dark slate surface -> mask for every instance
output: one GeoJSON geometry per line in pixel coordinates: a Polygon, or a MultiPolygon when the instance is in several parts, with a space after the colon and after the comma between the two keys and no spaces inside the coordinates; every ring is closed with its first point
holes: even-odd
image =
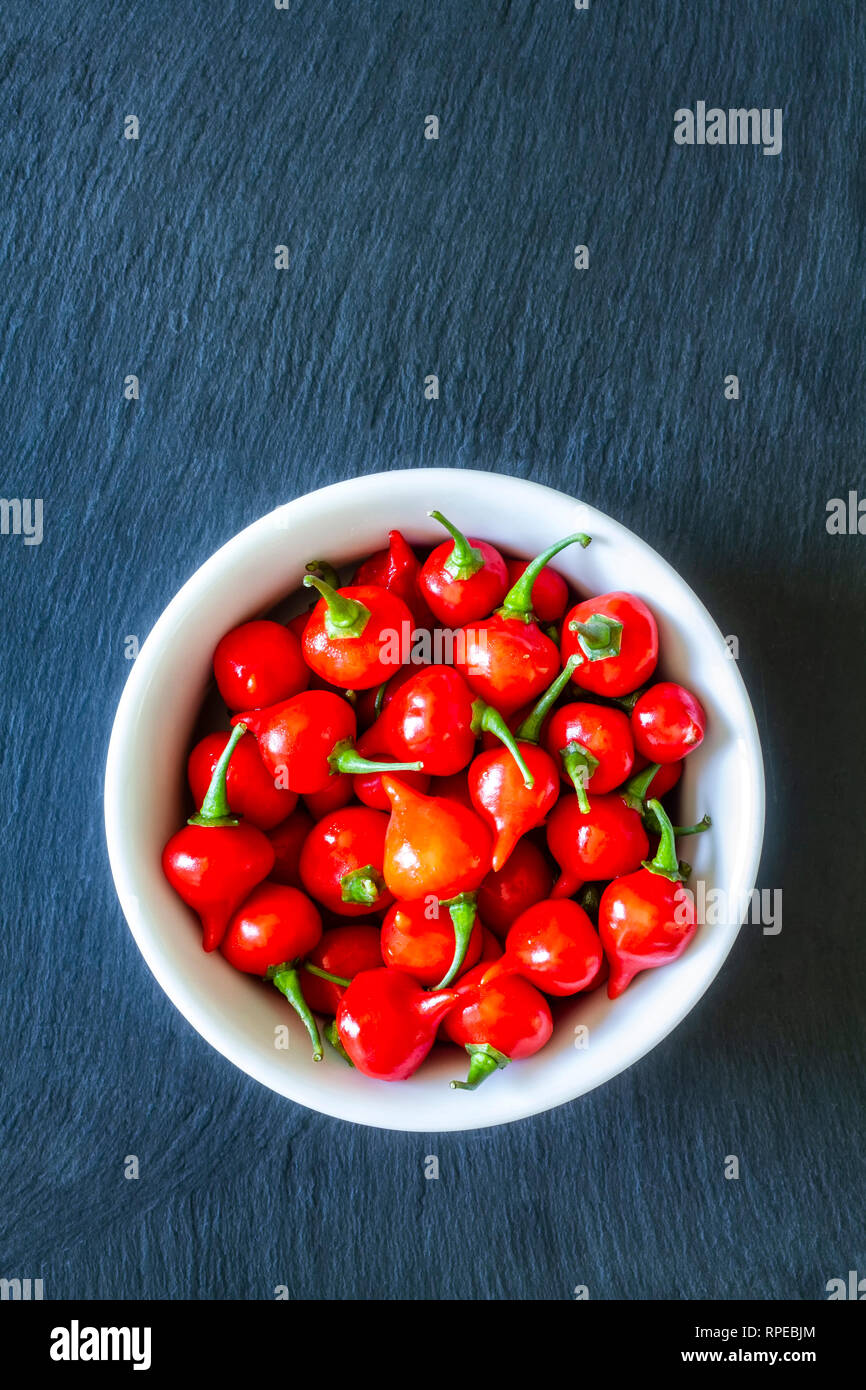
{"type": "Polygon", "coordinates": [[[823,1297],[827,1279],[866,1266],[863,1214],[863,987],[864,537],[826,534],[826,500],[866,486],[862,463],[864,10],[848,0],[745,0],[719,6],[596,0],[581,14],[566,0],[427,4],[269,3],[5,3],[1,12],[0,433],[4,496],[45,498],[44,543],[0,536],[3,605],[2,1276],[44,1277],[47,1297],[270,1297],[282,1282],[299,1298],[560,1298],[586,1283],[592,1297],[823,1297]],[[564,487],[618,517],[666,554],[740,643],[740,661],[760,722],[768,770],[768,829],[760,884],[784,889],[784,932],[771,938],[748,926],[701,1008],[633,1070],[577,1103],[512,1127],[461,1136],[405,1136],[364,1130],[317,1116],[271,1095],[210,1050],[160,993],[123,923],[108,871],[101,819],[102,768],[114,709],[126,675],[124,635],[144,635],[180,584],[223,540],[282,500],[357,472],[445,464],[513,472],[564,487]],[[698,102],[784,108],[783,152],[673,145],[673,111],[698,102]],[[442,399],[426,403],[421,379],[439,373],[442,399]],[[574,244],[590,245],[590,271],[572,269],[574,244]],[[126,374],[141,376],[141,400],[123,401],[126,374]],[[426,114],[441,119],[439,143],[421,138],[426,114]],[[725,401],[723,377],[738,373],[742,399],[725,401]],[[740,1155],[740,1181],[723,1180],[725,1155],[740,1155]],[[273,270],[275,244],[290,246],[290,270],[273,270]],[[121,138],[127,113],[141,120],[138,143],[121,138]],[[137,1153],[142,1177],[124,1181],[122,1159],[137,1153]],[[424,1155],[440,1157],[440,1180],[424,1180],[424,1155]]]}

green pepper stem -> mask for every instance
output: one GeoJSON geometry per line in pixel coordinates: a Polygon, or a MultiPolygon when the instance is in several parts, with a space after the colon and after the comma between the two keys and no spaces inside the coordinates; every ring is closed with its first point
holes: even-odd
{"type": "Polygon", "coordinates": [[[653,763],[633,776],[626,784],[624,790],[625,799],[632,808],[644,813],[646,809],[646,798],[649,787],[655,776],[660,769],[660,764],[653,763]]]}
{"type": "Polygon", "coordinates": [[[233,826],[238,824],[238,817],[232,815],[227,796],[226,785],[226,775],[232,755],[240,739],[247,731],[246,725],[239,723],[234,727],[226,745],[215,766],[206,794],[198,812],[188,819],[188,824],[207,827],[233,826]]]}
{"type": "Polygon", "coordinates": [[[448,908],[454,929],[455,943],[455,950],[450,966],[444,977],[433,989],[440,990],[448,986],[455,977],[463,964],[471,935],[476,920],[477,910],[477,895],[473,892],[461,894],[452,899],[439,903],[448,908]]]}
{"type": "Polygon", "coordinates": [[[585,657],[592,662],[620,654],[623,623],[600,613],[593,613],[585,623],[574,619],[569,625],[569,629],[578,634],[578,642],[585,657]]]}
{"type": "Polygon", "coordinates": [[[474,1090],[490,1075],[495,1071],[509,1065],[511,1059],[488,1044],[467,1044],[465,1048],[470,1058],[470,1066],[466,1082],[451,1081],[450,1085],[452,1089],[474,1090]]]}
{"type": "Polygon", "coordinates": [[[423,764],[419,762],[378,762],[368,760],[357,751],[350,740],[345,740],[336,744],[328,760],[332,773],[345,773],[350,775],[404,771],[423,771],[423,764]]]}
{"type": "Polygon", "coordinates": [[[712,821],[709,814],[705,814],[699,822],[690,826],[673,826],[673,832],[675,837],[679,837],[702,833],[712,827],[712,821]]]}
{"type": "Polygon", "coordinates": [[[485,563],[482,551],[472,546],[464,535],[437,510],[427,513],[430,517],[438,521],[452,536],[454,544],[450,553],[442,566],[453,580],[467,580],[480,571],[485,563]]]}
{"type": "Polygon", "coordinates": [[[324,1035],[329,1044],[336,1053],[338,1053],[349,1066],[355,1066],[341,1041],[335,1019],[331,1019],[324,1029],[324,1035]]]}
{"type": "Polygon", "coordinates": [[[612,698],[612,703],[630,715],[639,699],[644,695],[649,687],[648,685],[644,685],[626,696],[618,698],[612,698]]]}
{"type": "Polygon", "coordinates": [[[337,571],[329,562],[321,560],[316,560],[310,562],[305,565],[305,570],[307,574],[316,576],[335,589],[339,588],[339,577],[337,571]]]}
{"type": "Polygon", "coordinates": [[[488,732],[499,738],[512,755],[523,777],[524,785],[530,790],[534,785],[534,779],[525,762],[514,736],[500,713],[480,699],[476,699],[472,706],[472,715],[471,730],[478,738],[483,732],[488,732]]]}
{"type": "Polygon", "coordinates": [[[661,838],[654,860],[643,861],[643,867],[653,873],[664,876],[673,881],[681,881],[682,877],[677,858],[674,828],[659,800],[651,799],[648,803],[648,811],[652,812],[660,827],[661,838]]]}
{"type": "Polygon", "coordinates": [[[576,533],[551,546],[530,562],[526,569],[506,595],[502,606],[498,611],[503,617],[516,619],[528,622],[535,620],[532,605],[532,591],[536,578],[554,556],[571,544],[578,543],[584,548],[590,544],[592,538],[584,533],[576,533]]]}
{"type": "Polygon", "coordinates": [[[599,764],[599,760],[583,745],[576,741],[572,741],[560,750],[560,756],[564,767],[574,786],[580,810],[584,815],[590,811],[590,805],[587,793],[587,785],[599,764]]]}
{"type": "Polygon", "coordinates": [[[311,974],[336,985],[343,988],[347,988],[351,982],[349,979],[337,976],[323,969],[308,962],[304,962],[303,968],[311,974]]]}
{"type": "Polygon", "coordinates": [[[538,744],[542,726],[546,717],[556,700],[568,684],[575,668],[582,660],[574,653],[568,660],[565,666],[545,692],[541,696],[530,712],[518,727],[517,736],[522,741],[538,744]]]}
{"type": "Polygon", "coordinates": [[[602,894],[606,885],[601,882],[590,882],[583,885],[576,897],[577,903],[589,916],[593,923],[597,926],[600,903],[602,894]]]}
{"type": "Polygon", "coordinates": [[[377,689],[374,700],[374,714],[377,719],[382,711],[384,695],[388,682],[386,679],[377,689]]]}
{"type": "Polygon", "coordinates": [[[330,638],[357,638],[362,634],[371,616],[370,611],[365,605],[356,600],[341,593],[325,581],[312,574],[307,574],[303,581],[305,587],[316,589],[327,605],[325,621],[325,631],[330,638]]]}
{"type": "Polygon", "coordinates": [[[287,999],[301,1020],[309,1035],[312,1045],[313,1061],[322,1061],[323,1051],[317,1023],[303,995],[297,970],[292,962],[286,962],[268,971],[268,977],[275,986],[287,999]]]}
{"type": "Polygon", "coordinates": [[[342,902],[372,906],[376,904],[385,891],[385,883],[382,874],[372,863],[344,874],[340,881],[342,902]]]}

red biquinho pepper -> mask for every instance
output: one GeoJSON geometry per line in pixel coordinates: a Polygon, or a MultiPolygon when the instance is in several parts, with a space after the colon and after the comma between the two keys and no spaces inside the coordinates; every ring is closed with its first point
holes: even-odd
{"type": "Polygon", "coordinates": [[[423,990],[411,977],[399,971],[384,968],[362,972],[354,978],[341,999],[337,1014],[337,1030],[340,1042],[354,1065],[367,1076],[384,1081],[405,1080],[414,1073],[427,1056],[434,1042],[438,1026],[458,998],[455,990],[432,992],[423,990]]]}
{"type": "MultiPolygon", "coordinates": [[[[574,786],[581,810],[589,811],[588,791],[603,795],[622,785],[628,777],[634,764],[634,746],[629,718],[620,710],[597,704],[575,702],[563,706],[554,713],[545,731],[545,741],[548,752],[558,763],[562,780],[574,786]]],[[[572,656],[569,662],[576,662],[576,657],[572,656]]]]}
{"type": "Polygon", "coordinates": [[[315,576],[307,575],[303,584],[316,588],[322,596],[303,632],[303,653],[309,667],[322,679],[339,688],[354,691],[378,686],[388,679],[403,662],[405,645],[411,638],[413,622],[409,608],[397,595],[382,587],[371,585],[353,586],[337,589],[315,576]]]}
{"type": "Polygon", "coordinates": [[[475,696],[462,676],[450,666],[434,664],[420,670],[398,689],[373,728],[380,751],[400,758],[421,760],[426,772],[434,776],[450,776],[464,769],[472,759],[479,735],[486,734],[505,745],[524,779],[529,775],[517,749],[513,734],[497,711],[475,696]]]}
{"type": "Polygon", "coordinates": [[[543,823],[558,797],[560,781],[556,765],[549,754],[537,746],[541,729],[553,704],[570,678],[574,663],[569,663],[552,684],[517,730],[519,765],[503,750],[483,752],[476,757],[469,770],[470,795],[476,810],[494,832],[492,866],[495,871],[501,870],[521,836],[543,823]]]}
{"type": "Polygon", "coordinates": [[[306,689],[309,683],[309,671],[305,665],[299,641],[293,632],[281,624],[267,620],[257,620],[235,627],[222,638],[215,649],[213,660],[214,673],[218,689],[228,708],[234,711],[274,704],[306,689]]]}
{"type": "Polygon", "coordinates": [[[631,711],[631,725],[636,749],[651,762],[661,764],[676,763],[699,747],[705,735],[706,717],[700,702],[685,688],[673,682],[662,682],[652,686],[641,695],[631,711]]]}
{"type": "MultiPolygon", "coordinates": [[[[656,783],[660,772],[664,770],[659,764],[651,764],[632,777],[620,791],[620,795],[625,805],[639,814],[647,831],[655,835],[661,834],[661,826],[654,814],[648,801],[649,787],[656,783]]],[[[708,829],[712,823],[709,815],[705,815],[697,824],[686,826],[674,826],[674,833],[677,837],[700,833],[708,829]]]]}
{"type": "Polygon", "coordinates": [[[315,822],[350,803],[353,797],[353,777],[342,772],[332,775],[327,785],[318,792],[304,794],[303,800],[307,810],[315,822]]]}
{"type": "MultiPolygon", "coordinates": [[[[260,829],[267,831],[284,821],[294,810],[297,802],[297,793],[277,787],[262,761],[254,738],[240,740],[229,761],[226,778],[226,793],[231,812],[260,829]]],[[[206,735],[194,748],[188,760],[187,775],[194,802],[198,805],[203,801],[218,762],[230,738],[229,732],[215,732],[206,735]]]]}
{"type": "MultiPolygon", "coordinates": [[[[324,580],[334,588],[339,588],[339,578],[335,569],[327,561],[314,561],[305,565],[305,573],[314,575],[324,580]]],[[[287,625],[297,639],[302,645],[304,631],[315,607],[316,601],[307,605],[305,610],[288,620],[287,625]]]]}
{"type": "Polygon", "coordinates": [[[543,996],[526,980],[517,975],[508,975],[485,982],[486,966],[480,965],[460,979],[457,988],[459,998],[445,1018],[443,1029],[449,1039],[466,1050],[471,1061],[466,1081],[451,1081],[453,1089],[475,1090],[490,1074],[514,1061],[528,1058],[545,1046],[551,1036],[553,1024],[550,1008],[543,996]]]}
{"type": "Polygon", "coordinates": [[[226,773],[233,753],[246,730],[242,724],[233,731],[215,767],[208,790],[199,810],[182,829],[172,836],[163,850],[162,866],[165,877],[184,902],[198,914],[202,924],[204,949],[210,953],[219,946],[231,915],[254,887],[267,877],[274,863],[274,849],[266,835],[254,826],[245,824],[231,813],[226,793],[226,773]]]}
{"type": "Polygon", "coordinates": [[[387,908],[393,900],[383,878],[384,845],[389,816],[365,806],[348,806],[323,819],[311,830],[304,843],[300,859],[300,874],[305,890],[319,903],[337,916],[364,916],[387,908]]]}
{"type": "MultiPolygon", "coordinates": [[[[352,779],[353,793],[363,804],[377,810],[390,811],[390,803],[381,783],[382,774],[377,772],[357,773],[352,779]]],[[[375,759],[392,755],[392,750],[387,744],[381,719],[359,737],[356,748],[363,757],[375,759]]],[[[404,771],[400,776],[407,784],[423,794],[429,790],[430,778],[429,773],[404,771]]]]}
{"type": "Polygon", "coordinates": [[[358,722],[359,729],[368,729],[376,722],[402,685],[417,674],[417,665],[407,664],[398,669],[387,681],[380,686],[359,692],[354,706],[358,722]]]}
{"type": "Polygon", "coordinates": [[[454,665],[464,677],[472,690],[506,717],[536,699],[560,670],[560,652],[555,642],[544,633],[536,620],[531,598],[535,579],[552,557],[571,544],[589,545],[591,538],[579,532],[555,544],[529,564],[515,585],[508,591],[500,608],[487,620],[466,625],[460,630],[455,648],[454,665]]]}
{"type": "Polygon", "coordinates": [[[268,837],[274,849],[275,860],[269,876],[274,882],[298,888],[302,887],[299,870],[300,857],[304,842],[313,827],[313,819],[302,806],[298,806],[287,819],[268,833],[268,837]]]}
{"type": "MultiPolygon", "coordinates": [[[[549,566],[539,572],[532,587],[531,604],[539,622],[545,625],[556,624],[561,620],[568,606],[569,594],[568,586],[564,578],[549,566]]],[[[525,572],[529,562],[524,560],[507,560],[507,566],[509,587],[513,587],[525,572]]]]}
{"type": "Polygon", "coordinates": [[[634,691],[652,676],[658,657],[658,632],[653,614],[642,600],[629,593],[616,591],[580,602],[570,610],[563,623],[561,645],[563,661],[576,654],[581,660],[574,673],[574,683],[581,688],[608,697],[622,697],[634,691]]]}
{"type": "MultiPolygon", "coordinates": [[[[682,761],[660,765],[656,764],[657,770],[646,788],[646,796],[661,799],[679,782],[682,772],[682,761]]],[[[633,772],[636,774],[644,770],[649,766],[651,761],[636,752],[633,772]]]]}
{"type": "Polygon", "coordinates": [[[445,988],[463,971],[474,965],[481,958],[483,927],[477,915],[475,893],[465,893],[447,902],[418,900],[407,903],[394,903],[384,918],[381,935],[381,952],[386,965],[410,975],[421,984],[439,989],[445,988]]]}
{"type": "Polygon", "coordinates": [[[633,873],[616,879],[604,890],[599,909],[599,930],[610,965],[608,992],[610,999],[618,998],[638,972],[670,963],[682,953],[695,934],[696,922],[693,896],[683,886],[683,877],[677,858],[674,830],[659,801],[651,799],[649,806],[661,827],[661,838],[655,858],[633,873]]]}
{"type": "Polygon", "coordinates": [[[387,887],[398,901],[409,902],[429,896],[445,901],[477,890],[491,866],[491,838],[489,830],[475,813],[456,802],[443,798],[422,796],[391,775],[383,777],[383,785],[391,803],[391,815],[385,840],[384,876],[387,887]]]}
{"type": "Polygon", "coordinates": [[[322,1047],[317,1025],[302,992],[297,968],[301,960],[315,948],[322,935],[321,918],[315,906],[303,892],[289,886],[263,882],[252,892],[229,923],[221,948],[226,959],[237,970],[267,979],[286,997],[306,1028],[312,1044],[314,1061],[322,1060],[322,1047]]]}
{"type": "Polygon", "coordinates": [[[471,799],[468,783],[468,769],[447,777],[431,779],[430,794],[445,799],[455,801],[459,804],[474,812],[475,809],[471,799]]]}
{"type": "Polygon", "coordinates": [[[515,920],[530,906],[550,896],[554,880],[552,871],[542,851],[529,838],[522,838],[515,846],[503,868],[497,872],[492,870],[484,879],[478,892],[478,908],[484,922],[497,935],[504,937],[515,920]]]}
{"type": "Polygon", "coordinates": [[[344,991],[359,972],[383,967],[379,928],[371,925],[348,924],[324,931],[320,940],[305,959],[301,979],[303,994],[310,1008],[319,1014],[335,1016],[344,991]]]}
{"type": "Polygon", "coordinates": [[[433,626],[434,618],[418,589],[418,582],[421,566],[413,550],[398,529],[389,531],[389,544],[387,548],[375,553],[360,565],[355,574],[353,581],[354,586],[374,585],[386,588],[405,602],[411,613],[416,627],[429,629],[433,626]]]}
{"type": "Polygon", "coordinates": [[[649,853],[649,841],[639,812],[627,805],[620,795],[594,796],[589,810],[583,813],[575,797],[561,798],[550,815],[547,825],[547,845],[562,871],[552,893],[553,898],[570,897],[587,881],[609,880],[636,869],[649,853]]]}
{"type": "Polygon", "coordinates": [[[506,939],[504,956],[492,965],[484,977],[485,983],[508,974],[519,974],[545,993],[558,997],[572,995],[588,988],[596,978],[603,962],[602,943],[587,913],[576,903],[568,899],[548,899],[532,906],[513,924],[506,939]]]}
{"type": "Polygon", "coordinates": [[[453,538],[435,548],[421,568],[418,580],[419,591],[437,620],[450,627],[456,627],[489,615],[502,601],[508,588],[508,574],[505,560],[496,548],[485,541],[467,538],[437,510],[427,513],[443,525],[453,538]]]}
{"type": "Polygon", "coordinates": [[[238,714],[232,723],[242,722],[256,737],[260,754],[266,768],[279,784],[302,794],[322,792],[334,775],[403,770],[421,771],[421,764],[375,763],[363,758],[353,746],[356,730],[355,714],[350,705],[337,693],[325,691],[309,691],[266,709],[238,714]]]}

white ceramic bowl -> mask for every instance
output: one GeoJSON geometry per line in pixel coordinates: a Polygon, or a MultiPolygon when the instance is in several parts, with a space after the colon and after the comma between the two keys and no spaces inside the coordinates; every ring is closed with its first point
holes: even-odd
{"type": "Polygon", "coordinates": [[[298,498],[265,516],[229,541],[192,576],[163,613],[139,652],[118,707],[108,755],[105,796],[107,837],[114,880],[127,921],[150,968],[172,1001],[204,1038],[249,1075],[298,1103],[333,1116],[382,1128],[427,1132],[470,1129],[516,1120],[574,1099],[624,1070],[664,1038],[700,999],[731,949],[759,863],[764,809],[763,765],[754,717],[742,680],[719,631],[694,593],[658,554],[615,520],[567,495],[522,479],[469,470],[419,469],[359,477],[298,498]],[[191,733],[211,679],[211,657],[218,639],[234,625],[265,613],[299,585],[307,559],[325,557],[338,566],[385,545],[388,528],[398,527],[412,542],[439,542],[442,530],[425,515],[435,506],[463,529],[528,558],[574,530],[591,533],[591,546],[566,550],[553,563],[587,595],[623,588],[643,596],[657,616],[664,674],[693,688],[708,711],[708,734],[701,748],[687,760],[682,782],[682,814],[691,820],[709,811],[714,829],[681,844],[707,891],[722,889],[726,906],[713,925],[703,925],[683,957],[666,968],[643,973],[615,1003],[601,989],[563,1009],[549,1045],[537,1056],[499,1072],[474,1093],[451,1090],[447,1082],[466,1068],[456,1049],[437,1049],[410,1082],[377,1083],[355,1072],[327,1048],[324,1062],[313,1064],[304,1030],[280,995],[232,969],[218,953],[204,955],[197,921],[170,889],[159,868],[162,846],[182,821],[183,775],[191,733]],[[289,1049],[275,1047],[275,1030],[288,1023],[289,1049]]]}

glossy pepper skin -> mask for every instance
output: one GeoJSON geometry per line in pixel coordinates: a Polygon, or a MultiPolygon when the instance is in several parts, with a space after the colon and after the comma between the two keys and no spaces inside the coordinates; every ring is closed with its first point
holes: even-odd
{"type": "MultiPolygon", "coordinates": [[[[226,780],[226,793],[231,812],[259,829],[270,831],[294,811],[298,794],[276,786],[263,763],[254,738],[243,738],[236,746],[228,764],[226,780]]],[[[198,806],[203,801],[218,761],[230,738],[229,732],[215,732],[206,735],[196,745],[190,755],[187,766],[187,778],[194,801],[198,806]]]]}
{"type": "Polygon", "coordinates": [[[508,588],[508,578],[505,560],[496,548],[484,540],[468,539],[438,512],[428,513],[450,532],[452,539],[436,547],[422,566],[418,578],[418,590],[437,621],[452,628],[489,615],[501,602],[508,588]]]}
{"type": "Polygon", "coordinates": [[[460,898],[455,900],[457,921],[452,916],[447,903],[430,904],[421,899],[408,903],[394,903],[383,920],[381,935],[381,952],[385,965],[409,975],[422,985],[433,988],[444,988],[459,974],[475,965],[481,957],[483,938],[482,923],[475,910],[475,902],[460,898]]]}
{"type": "Polygon", "coordinates": [[[533,744],[520,742],[518,748],[533,780],[531,788],[526,786],[522,775],[513,760],[497,751],[482,753],[475,758],[469,770],[470,795],[477,812],[493,831],[494,839],[491,858],[492,869],[497,872],[503,868],[521,837],[530,830],[542,824],[559,796],[560,782],[556,766],[548,753],[533,744]]]}
{"type": "MultiPolygon", "coordinates": [[[[351,705],[337,693],[316,690],[306,692],[265,709],[247,712],[234,718],[232,724],[243,723],[256,737],[261,758],[268,772],[284,786],[301,794],[322,792],[329,784],[331,777],[339,773],[353,774],[357,772],[397,769],[397,764],[376,764],[363,759],[352,746],[356,731],[356,720],[351,705]]],[[[420,770],[417,764],[408,770],[420,770]]]]}
{"type": "Polygon", "coordinates": [[[378,927],[369,925],[349,924],[324,931],[318,944],[309,952],[300,975],[302,990],[309,1007],[319,1014],[335,1016],[346,985],[340,985],[322,975],[330,975],[350,982],[361,971],[381,968],[383,963],[380,946],[380,932],[378,927]]]}
{"type": "Polygon", "coordinates": [[[391,775],[383,777],[383,785],[391,803],[391,815],[385,839],[384,876],[387,887],[398,901],[410,902],[428,895],[445,901],[476,890],[491,867],[491,834],[476,814],[452,800],[420,795],[391,775]]]}
{"type": "MultiPolygon", "coordinates": [[[[390,803],[381,783],[382,774],[377,772],[359,773],[352,778],[353,795],[365,805],[374,809],[390,812],[390,803]]],[[[373,760],[391,757],[391,751],[384,736],[381,719],[359,737],[356,747],[360,755],[373,760]]],[[[431,776],[426,772],[415,772],[403,771],[400,778],[413,788],[423,794],[428,792],[431,776]]]]}
{"type": "Polygon", "coordinates": [[[184,902],[198,914],[203,927],[203,947],[208,953],[219,946],[231,915],[254,887],[268,876],[274,862],[274,848],[262,831],[233,817],[228,804],[225,785],[228,764],[245,730],[242,726],[234,731],[217,764],[206,795],[199,811],[188,824],[170,838],[163,851],[162,866],[165,877],[184,902]]]}
{"type": "Polygon", "coordinates": [[[455,990],[426,992],[410,977],[398,971],[383,968],[362,972],[354,978],[341,999],[336,1018],[339,1039],[355,1067],[370,1078],[386,1081],[405,1080],[414,1073],[427,1056],[434,1041],[438,1026],[458,997],[455,990]]]}
{"type": "Polygon", "coordinates": [[[450,776],[464,769],[474,756],[478,736],[484,731],[508,748],[513,759],[518,757],[513,735],[497,711],[485,705],[471,690],[459,673],[450,666],[434,664],[419,670],[397,690],[373,727],[380,754],[388,753],[401,759],[421,761],[427,774],[443,777],[450,776]]]}
{"type": "Polygon", "coordinates": [[[699,747],[704,737],[706,726],[706,717],[702,706],[695,696],[683,687],[673,682],[661,682],[652,686],[642,694],[632,709],[631,722],[635,745],[640,754],[651,762],[663,765],[678,762],[699,747]]]}
{"type": "Polygon", "coordinates": [[[281,624],[267,620],[257,620],[235,627],[222,638],[215,649],[213,660],[214,674],[220,694],[230,710],[235,711],[273,704],[305,690],[309,683],[309,672],[304,662],[300,644],[294,633],[281,624]]]}
{"type": "Polygon", "coordinates": [[[485,751],[476,757],[470,767],[468,779],[471,799],[478,813],[493,830],[492,868],[496,871],[501,869],[522,836],[543,823],[559,796],[560,782],[557,766],[549,754],[537,746],[539,735],[552,705],[572,675],[573,663],[568,664],[519,726],[517,747],[522,767],[504,750],[485,751]]]}
{"type": "Polygon", "coordinates": [[[314,823],[312,818],[302,806],[298,806],[284,821],[268,832],[268,838],[274,848],[275,860],[269,876],[274,882],[298,888],[302,887],[299,871],[300,856],[304,841],[312,829],[314,823]]]}
{"type": "Polygon", "coordinates": [[[365,806],[346,806],[320,821],[306,837],[301,854],[299,868],[305,891],[326,909],[338,916],[351,917],[365,916],[388,907],[393,900],[383,878],[384,845],[389,816],[365,806]]]}
{"type": "Polygon", "coordinates": [[[400,668],[382,685],[358,692],[355,706],[358,728],[364,730],[370,728],[379,718],[401,686],[417,674],[418,666],[414,664],[406,664],[400,668]]]}
{"type": "Polygon", "coordinates": [[[328,783],[320,790],[314,793],[306,793],[303,797],[304,805],[314,822],[351,803],[353,795],[354,778],[344,773],[333,774],[328,783]]]}
{"type": "Polygon", "coordinates": [[[588,813],[582,812],[576,798],[566,797],[559,800],[547,822],[547,840],[549,849],[560,867],[560,874],[551,897],[571,897],[585,881],[609,880],[636,869],[649,853],[649,842],[640,814],[629,807],[618,794],[594,796],[588,813]]]}
{"type": "Polygon", "coordinates": [[[303,653],[308,666],[322,679],[339,688],[355,691],[378,686],[387,680],[402,663],[401,646],[411,636],[413,621],[409,608],[397,595],[382,587],[371,585],[350,586],[338,589],[309,574],[303,583],[317,589],[322,595],[306,625],[303,636],[303,653]]]}
{"type": "Polygon", "coordinates": [[[470,1069],[466,1082],[451,1082],[453,1089],[474,1090],[490,1074],[514,1061],[528,1058],[545,1046],[551,1036],[553,1023],[550,1007],[541,993],[519,975],[505,975],[485,983],[486,966],[480,965],[461,978],[458,987],[458,1000],[445,1019],[442,1030],[451,1041],[465,1048],[470,1058],[470,1069]]]}
{"type": "MultiPolygon", "coordinates": [[[[661,799],[679,782],[682,772],[682,761],[659,765],[657,770],[646,789],[646,797],[661,799]]],[[[633,769],[633,775],[645,770],[650,764],[650,760],[644,757],[636,751],[633,769]]]]}
{"type": "Polygon", "coordinates": [[[418,591],[418,580],[421,567],[418,558],[399,530],[394,529],[389,532],[389,546],[373,554],[358,567],[353,579],[353,586],[377,586],[387,589],[401,599],[409,608],[416,627],[429,629],[433,626],[435,619],[418,591]]]}
{"type": "Polygon", "coordinates": [[[542,851],[530,839],[523,837],[515,846],[502,869],[497,872],[493,870],[485,877],[478,891],[478,910],[485,924],[500,937],[504,937],[515,920],[530,906],[550,896],[555,878],[542,851]]]}
{"type": "MultiPolygon", "coordinates": [[[[473,969],[477,966],[491,964],[503,955],[503,947],[496,935],[485,925],[482,929],[482,942],[481,953],[477,962],[469,970],[473,969]]],[[[461,982],[466,972],[465,965],[457,977],[457,984],[461,982]]]]}
{"type": "Polygon", "coordinates": [[[432,778],[429,790],[429,795],[454,801],[468,809],[474,812],[474,808],[469,791],[467,770],[442,778],[432,778]]]}
{"type": "Polygon", "coordinates": [[[492,965],[483,979],[488,982],[516,972],[546,994],[559,997],[572,995],[590,987],[603,965],[602,943],[587,913],[576,903],[568,899],[548,899],[534,905],[521,915],[509,930],[503,957],[492,965]]]}
{"type": "Polygon", "coordinates": [[[629,719],[621,710],[587,702],[575,702],[563,706],[554,712],[546,728],[544,739],[547,750],[557,763],[563,781],[574,786],[582,811],[589,808],[588,793],[605,794],[622,785],[630,775],[634,762],[634,746],[629,719]]]}
{"type": "Polygon", "coordinates": [[[284,994],[303,1022],[312,1043],[314,1060],[321,1061],[322,1049],[317,1026],[302,993],[296,967],[301,959],[314,949],[322,935],[321,919],[317,909],[305,894],[289,886],[265,882],[255,888],[229,922],[221,947],[222,953],[228,962],[239,971],[267,978],[284,994]]]}
{"type": "Polygon", "coordinates": [[[621,697],[633,692],[650,678],[658,661],[658,633],[654,616],[644,602],[636,596],[622,591],[615,591],[577,603],[563,621],[561,644],[563,662],[575,654],[583,659],[575,669],[573,679],[576,686],[599,695],[621,697]]]}
{"type": "Polygon", "coordinates": [[[532,588],[536,577],[552,557],[572,543],[589,544],[590,538],[579,532],[554,545],[529,564],[518,581],[507,593],[501,607],[487,620],[465,625],[460,629],[461,640],[455,651],[454,665],[476,694],[506,717],[532,701],[545,690],[560,668],[560,653],[557,646],[538,624],[531,603],[532,588]]]}
{"type": "MultiPolygon", "coordinates": [[[[540,572],[534,582],[531,593],[531,604],[539,623],[545,626],[560,622],[568,606],[569,594],[568,586],[564,578],[550,567],[545,567],[540,572]]],[[[529,561],[508,559],[507,564],[509,587],[513,587],[528,567],[529,561]]]]}
{"type": "Polygon", "coordinates": [[[610,999],[616,999],[640,971],[670,963],[681,955],[695,934],[696,922],[693,896],[684,888],[677,860],[673,829],[659,802],[653,799],[649,804],[663,828],[656,857],[635,872],[614,880],[603,892],[599,909],[599,930],[610,965],[608,992],[610,999]]]}

